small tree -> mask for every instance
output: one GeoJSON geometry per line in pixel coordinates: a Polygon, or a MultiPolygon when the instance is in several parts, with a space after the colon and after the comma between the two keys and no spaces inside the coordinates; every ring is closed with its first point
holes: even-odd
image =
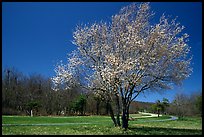
{"type": "Polygon", "coordinates": [[[155,104],[152,105],[153,112],[154,111],[156,111],[158,115],[159,118],[159,115],[162,113],[160,112],[165,113],[166,109],[169,105],[169,102],[167,98],[163,98],[162,102],[159,100],[157,100],[155,104]]]}
{"type": "Polygon", "coordinates": [[[84,95],[80,95],[79,99],[76,105],[77,105],[79,111],[81,115],[84,115],[85,114],[86,102],[86,97],[84,95]]]}
{"type": "Polygon", "coordinates": [[[185,94],[181,93],[177,93],[175,96],[174,100],[173,101],[172,106],[173,106],[175,110],[175,114],[180,117],[182,117],[187,113],[189,108],[188,107],[190,103],[189,101],[189,97],[185,94]]]}
{"type": "Polygon", "coordinates": [[[169,108],[169,100],[167,98],[163,98],[162,102],[163,108],[163,110],[162,110],[164,114],[166,114],[166,110],[168,106],[169,108]]]}
{"type": "Polygon", "coordinates": [[[36,101],[31,101],[26,104],[27,108],[27,109],[29,112],[30,116],[32,116],[37,112],[39,107],[41,107],[40,103],[36,101]],[[34,112],[35,112],[35,113],[34,114],[34,112]]]}
{"type": "Polygon", "coordinates": [[[161,102],[159,101],[161,100],[157,100],[156,103],[156,107],[158,116],[158,118],[163,108],[163,106],[161,102]]]}
{"type": "Polygon", "coordinates": [[[85,113],[86,99],[86,97],[85,96],[81,94],[82,95],[79,95],[73,103],[72,102],[71,108],[73,111],[78,112],[81,114],[79,115],[84,115],[85,113]]]}
{"type": "Polygon", "coordinates": [[[117,118],[115,120],[113,112],[110,114],[115,126],[119,126],[120,122],[118,118],[120,110],[122,109],[122,128],[127,129],[128,127],[129,111],[130,103],[141,93],[148,90],[162,90],[171,89],[173,84],[178,85],[191,74],[190,64],[191,58],[187,56],[190,50],[187,42],[188,34],[179,34],[185,28],[178,23],[177,24],[175,19],[171,20],[167,19],[163,14],[157,24],[150,24],[150,19],[154,16],[150,9],[149,3],[143,3],[139,5],[132,4],[129,6],[122,8],[119,13],[113,16],[110,24],[102,22],[97,24],[97,22],[89,26],[77,26],[76,30],[73,34],[74,39],[73,43],[79,48],[71,54],[73,55],[67,60],[69,61],[67,65],[58,65],[56,69],[57,76],[53,78],[53,82],[57,85],[59,84],[69,86],[70,83],[77,78],[85,79],[81,85],[85,86],[103,97],[111,106],[110,102],[115,101],[117,113],[116,114],[117,118]],[[121,103],[122,108],[119,108],[121,103]]]}

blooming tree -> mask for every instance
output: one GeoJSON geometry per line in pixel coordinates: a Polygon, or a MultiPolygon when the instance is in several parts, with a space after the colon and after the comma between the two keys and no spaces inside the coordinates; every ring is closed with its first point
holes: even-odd
{"type": "MultiPolygon", "coordinates": [[[[77,47],[77,51],[74,51],[76,54],[69,58],[69,63],[65,65],[61,64],[56,68],[57,76],[53,78],[54,83],[60,84],[65,83],[67,87],[69,87],[69,83],[73,81],[77,75],[76,70],[80,69],[80,71],[87,75],[85,77],[87,87],[95,91],[96,95],[103,97],[109,100],[116,100],[117,116],[118,125],[120,125],[119,119],[120,111],[119,102],[121,99],[122,109],[122,127],[126,129],[128,128],[129,109],[130,104],[140,93],[148,90],[153,91],[163,90],[172,88],[174,84],[178,85],[191,74],[192,70],[190,67],[191,57],[188,56],[190,49],[187,43],[188,33],[181,34],[184,27],[177,23],[175,18],[171,20],[163,14],[157,24],[150,24],[150,21],[154,14],[150,9],[149,3],[143,3],[139,5],[133,4],[121,9],[120,12],[112,17],[111,23],[99,22],[101,23],[95,23],[89,26],[77,26],[75,31],[73,34],[74,39],[73,42],[77,47]]],[[[115,120],[113,116],[113,121],[115,120]]]]}

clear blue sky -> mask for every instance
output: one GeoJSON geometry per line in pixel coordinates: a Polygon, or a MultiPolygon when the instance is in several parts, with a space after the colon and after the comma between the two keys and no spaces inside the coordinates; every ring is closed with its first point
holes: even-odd
{"type": "MultiPolygon", "coordinates": [[[[66,61],[66,55],[76,48],[71,42],[73,40],[72,33],[77,24],[82,23],[93,23],[96,21],[110,21],[112,15],[116,14],[121,8],[130,4],[129,2],[68,2],[64,3],[50,2],[2,2],[2,70],[6,67],[13,67],[27,75],[34,73],[38,73],[48,77],[54,76],[54,65],[61,60],[66,61]]],[[[202,14],[202,2],[154,2],[149,4],[155,13],[155,19],[157,20],[164,13],[173,17],[178,16],[178,21],[187,28],[184,31],[190,35],[189,45],[191,46],[191,52],[193,55],[193,73],[184,83],[182,87],[177,87],[173,90],[166,91],[162,94],[148,92],[139,96],[136,100],[143,101],[153,102],[166,96],[171,102],[176,92],[184,92],[188,94],[202,89],[202,14]]]]}

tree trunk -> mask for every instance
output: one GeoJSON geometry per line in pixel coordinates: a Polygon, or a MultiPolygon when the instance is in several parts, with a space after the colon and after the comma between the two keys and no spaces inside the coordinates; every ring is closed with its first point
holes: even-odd
{"type": "Polygon", "coordinates": [[[117,125],[116,119],[115,119],[113,110],[111,105],[110,102],[107,102],[107,103],[109,110],[112,121],[113,119],[114,126],[118,126],[117,125]]]}
{"type": "Polygon", "coordinates": [[[126,130],[128,128],[128,124],[129,114],[126,108],[123,109],[122,120],[122,128],[124,128],[126,130]]]}
{"type": "Polygon", "coordinates": [[[117,110],[116,115],[117,126],[121,126],[120,119],[120,109],[119,96],[116,95],[116,106],[117,110]]]}
{"type": "Polygon", "coordinates": [[[129,113],[129,105],[127,105],[127,104],[124,100],[123,102],[123,107],[122,120],[122,128],[124,128],[126,130],[128,127],[129,113]]]}

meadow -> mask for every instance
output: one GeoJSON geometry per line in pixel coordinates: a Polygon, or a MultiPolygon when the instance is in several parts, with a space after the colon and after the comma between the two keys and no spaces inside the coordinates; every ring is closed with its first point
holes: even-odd
{"type": "Polygon", "coordinates": [[[56,117],[40,116],[36,117],[22,116],[2,116],[2,134],[5,135],[202,135],[202,119],[197,117],[186,117],[171,121],[170,120],[166,121],[158,121],[161,120],[170,119],[170,116],[150,117],[144,118],[138,114],[132,114],[131,117],[136,119],[129,121],[129,127],[126,131],[118,127],[114,127],[111,118],[108,116],[78,116],[56,117]]]}

